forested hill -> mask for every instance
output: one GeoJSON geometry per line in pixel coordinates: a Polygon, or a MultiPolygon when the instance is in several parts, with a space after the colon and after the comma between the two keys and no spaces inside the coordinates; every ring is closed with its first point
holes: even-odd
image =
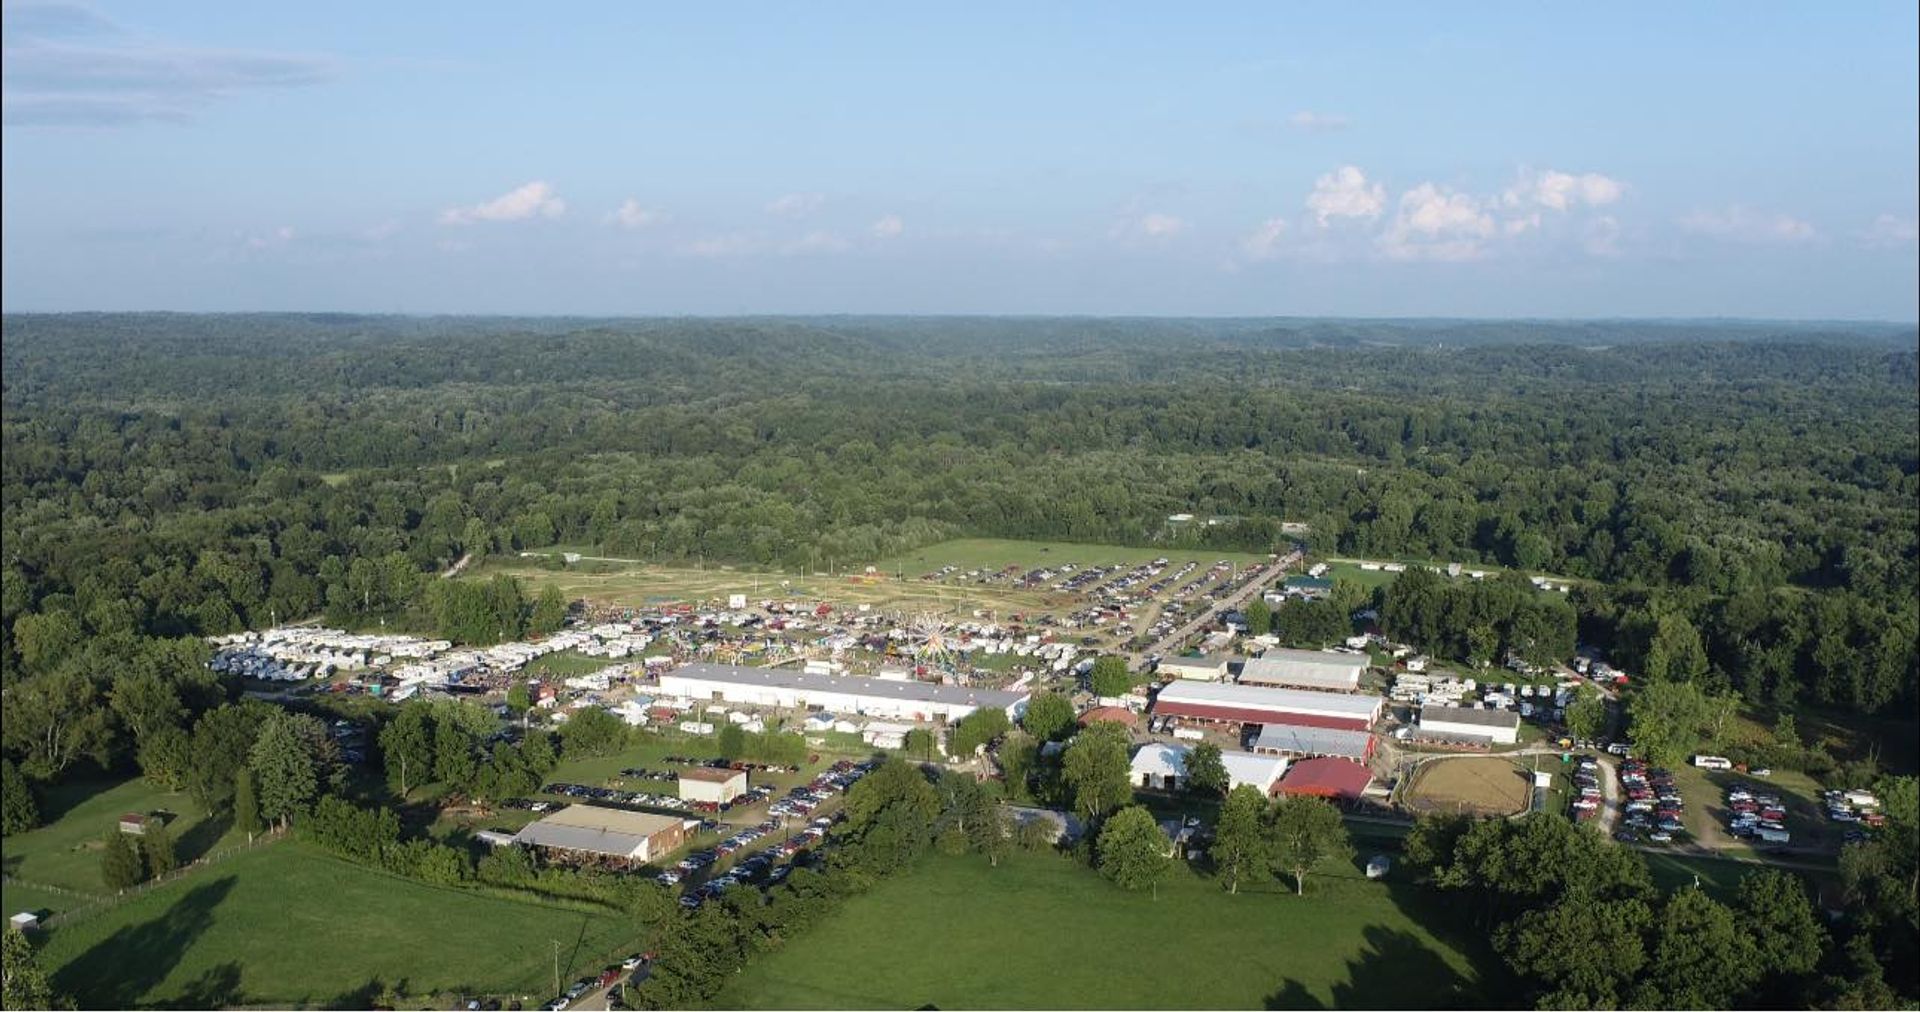
{"type": "Polygon", "coordinates": [[[142,637],[197,635],[324,611],[333,622],[421,622],[421,577],[465,552],[589,542],[614,555],[796,567],[815,557],[870,560],[960,534],[1272,549],[1283,521],[1306,521],[1318,551],[1505,564],[1588,579],[1575,596],[1585,638],[1614,647],[1630,667],[1659,641],[1699,659],[1686,669],[1773,707],[1810,701],[1883,712],[1920,702],[1914,645],[1920,622],[1920,419],[1913,326],[1745,323],[861,318],[638,320],[136,315],[5,316],[0,352],[0,480],[6,552],[0,566],[6,679],[64,677],[73,693],[107,690],[142,637]],[[1180,511],[1236,519],[1172,534],[1164,518],[1180,511]]]}
{"type": "Polygon", "coordinates": [[[413,317],[332,315],[12,314],[3,317],[4,390],[9,406],[49,398],[123,402],[134,397],[310,393],[458,383],[566,384],[652,379],[672,385],[723,380],[778,387],[798,377],[865,377],[882,364],[887,375],[1071,381],[1184,379],[1213,376],[1244,381],[1292,378],[1379,390],[1432,376],[1440,393],[1451,382],[1536,378],[1619,384],[1691,380],[1672,371],[1677,364],[1710,371],[1720,379],[1797,379],[1884,368],[1895,378],[1913,374],[1916,331],[1912,325],[1780,323],[1728,321],[1359,321],[1266,319],[888,318],[601,319],[413,317]],[[1828,369],[1791,349],[1802,344],[1847,350],[1828,369]],[[1381,369],[1377,362],[1412,353],[1421,356],[1419,369],[1381,369]]]}

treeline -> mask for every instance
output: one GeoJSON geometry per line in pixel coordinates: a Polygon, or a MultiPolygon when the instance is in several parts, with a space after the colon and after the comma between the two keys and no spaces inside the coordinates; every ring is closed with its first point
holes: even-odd
{"type": "Polygon", "coordinates": [[[1642,856],[1549,812],[1513,821],[1424,816],[1406,839],[1405,859],[1431,886],[1454,893],[1526,987],[1529,1003],[1540,1008],[1886,1008],[1911,1003],[1916,965],[1914,915],[1909,886],[1914,870],[1914,780],[1884,780],[1880,789],[1901,812],[1873,842],[1849,845],[1842,862],[1848,914],[1829,929],[1803,879],[1781,870],[1760,870],[1746,873],[1730,903],[1719,901],[1697,886],[1657,889],[1642,856]]]}
{"type": "MultiPolygon", "coordinates": [[[[1593,346],[1453,343],[1477,324],[1432,323],[1447,343],[1417,339],[1421,323],[1315,325],[1300,321],[504,321],[134,315],[0,318],[0,675],[10,713],[114,698],[127,661],[172,649],[150,645],[317,615],[337,624],[435,630],[475,644],[552,627],[561,608],[505,585],[434,579],[455,558],[579,543],[619,556],[803,569],[865,564],[959,534],[1271,550],[1285,543],[1282,521],[1308,522],[1316,551],[1507,564],[1597,580],[1574,596],[1580,637],[1645,667],[1694,664],[1684,627],[1698,634],[1708,676],[1773,707],[1806,701],[1884,713],[1920,702],[1920,458],[1913,353],[1888,331],[1869,342],[1766,341],[1759,330],[1584,325],[1540,334],[1611,335],[1593,346]],[[1240,518],[1172,534],[1163,518],[1179,511],[1240,518]]],[[[1439,652],[1464,657],[1565,640],[1564,612],[1508,608],[1494,590],[1457,606],[1469,624],[1433,630],[1439,652]]],[[[126,728],[93,705],[41,746],[9,731],[4,752],[37,776],[127,751],[126,728]]],[[[207,708],[185,645],[163,662],[189,712],[207,708]]],[[[1330,624],[1305,611],[1283,616],[1285,629],[1318,640],[1330,624]]],[[[1504,343],[1526,329],[1487,325],[1504,343]]]]}

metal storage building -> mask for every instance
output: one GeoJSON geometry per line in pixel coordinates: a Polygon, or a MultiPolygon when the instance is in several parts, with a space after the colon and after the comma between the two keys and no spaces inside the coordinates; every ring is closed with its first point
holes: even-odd
{"type": "Polygon", "coordinates": [[[685,840],[684,822],[680,818],[585,805],[572,805],[523,828],[514,837],[515,842],[544,849],[626,859],[630,863],[642,863],[654,860],[678,848],[685,840]]]}
{"type": "Polygon", "coordinates": [[[1220,723],[1243,724],[1285,724],[1365,732],[1378,717],[1383,701],[1376,697],[1247,685],[1179,681],[1162,687],[1153,704],[1154,713],[1220,723]]]}
{"type": "Polygon", "coordinates": [[[841,675],[811,674],[801,671],[719,664],[697,663],[660,675],[660,693],[667,696],[790,709],[813,709],[916,721],[958,720],[982,708],[993,707],[1005,710],[1011,719],[1024,713],[1028,693],[841,675]]]}
{"type": "Polygon", "coordinates": [[[1481,709],[1436,705],[1423,705],[1420,711],[1419,727],[1422,733],[1458,736],[1501,744],[1516,744],[1520,720],[1518,714],[1502,709],[1481,709]]]}
{"type": "Polygon", "coordinates": [[[1292,687],[1344,692],[1355,692],[1368,661],[1363,656],[1326,652],[1283,649],[1272,649],[1246,663],[1239,679],[1240,684],[1292,687]]]}
{"type": "Polygon", "coordinates": [[[1364,762],[1370,759],[1375,745],[1375,737],[1367,732],[1289,724],[1270,723],[1263,725],[1251,749],[1256,752],[1303,757],[1334,757],[1364,762]]]}

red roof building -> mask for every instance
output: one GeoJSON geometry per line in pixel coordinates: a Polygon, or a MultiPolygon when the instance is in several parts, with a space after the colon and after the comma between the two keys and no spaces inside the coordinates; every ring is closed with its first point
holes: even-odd
{"type": "Polygon", "coordinates": [[[1344,759],[1330,758],[1314,758],[1299,761],[1290,765],[1278,786],[1279,791],[1287,794],[1304,795],[1347,801],[1359,799],[1373,778],[1365,765],[1344,759]]]}
{"type": "Polygon", "coordinates": [[[1111,721],[1121,723],[1131,728],[1138,725],[1138,716],[1125,707],[1109,706],[1092,708],[1079,716],[1078,720],[1083,727],[1098,721],[1111,721]]]}

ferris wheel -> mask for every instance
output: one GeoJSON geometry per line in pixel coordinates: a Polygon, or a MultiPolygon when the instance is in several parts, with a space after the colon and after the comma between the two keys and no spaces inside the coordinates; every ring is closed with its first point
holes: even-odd
{"type": "Polygon", "coordinates": [[[909,651],[919,663],[931,666],[949,666],[954,658],[953,646],[949,636],[945,620],[935,613],[923,613],[914,617],[908,627],[908,637],[909,651]]]}

